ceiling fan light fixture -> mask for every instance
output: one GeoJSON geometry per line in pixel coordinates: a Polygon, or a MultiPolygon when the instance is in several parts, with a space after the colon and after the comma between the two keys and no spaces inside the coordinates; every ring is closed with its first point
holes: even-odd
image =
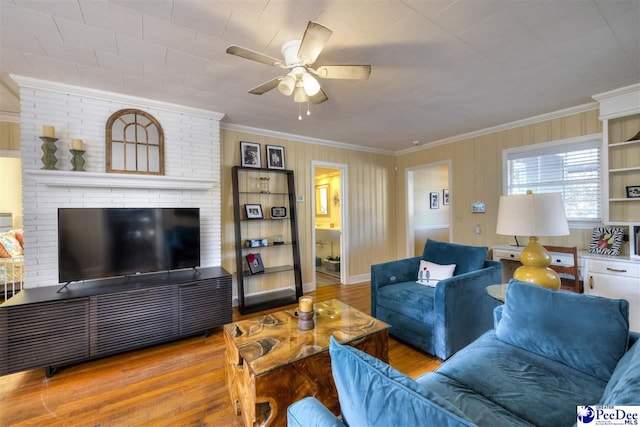
{"type": "Polygon", "coordinates": [[[306,94],[309,96],[314,96],[319,92],[321,88],[319,83],[315,77],[310,74],[311,73],[306,72],[306,73],[302,75],[302,80],[306,94]]]}
{"type": "Polygon", "coordinates": [[[312,68],[332,34],[331,30],[323,25],[313,21],[309,21],[304,33],[302,39],[289,41],[283,44],[281,49],[284,61],[243,47],[232,45],[227,48],[226,53],[271,66],[284,70],[289,70],[288,74],[274,78],[250,90],[249,93],[253,95],[262,95],[276,88],[285,96],[293,95],[295,103],[299,105],[299,119],[302,119],[302,109],[300,104],[307,102],[307,115],[310,115],[309,103],[316,105],[328,101],[328,98],[317,79],[337,79],[364,80],[369,78],[371,71],[371,65],[322,65],[316,69],[312,68]]]}
{"type": "Polygon", "coordinates": [[[278,85],[278,89],[284,96],[289,96],[293,93],[296,86],[296,76],[290,73],[283,77],[280,81],[278,85]]]}
{"type": "Polygon", "coordinates": [[[298,103],[307,102],[309,98],[306,92],[305,91],[304,86],[301,80],[296,81],[296,86],[293,93],[294,97],[294,102],[298,103]]]}

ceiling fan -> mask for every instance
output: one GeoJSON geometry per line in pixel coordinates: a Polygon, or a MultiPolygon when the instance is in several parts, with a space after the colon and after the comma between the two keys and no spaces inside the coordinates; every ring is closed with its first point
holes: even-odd
{"type": "MultiPolygon", "coordinates": [[[[328,100],[316,77],[323,79],[343,79],[362,80],[370,78],[371,65],[332,65],[320,66],[315,69],[311,67],[317,59],[333,32],[326,27],[316,22],[310,21],[301,40],[293,40],[285,43],[282,47],[284,61],[243,47],[232,45],[227,48],[226,53],[230,54],[283,69],[291,70],[285,75],[277,77],[249,90],[250,94],[261,95],[277,87],[280,92],[286,96],[293,95],[296,103],[307,103],[319,104],[328,100]]],[[[311,115],[308,107],[306,115],[311,115]]],[[[302,120],[301,113],[297,119],[302,120]]]]}

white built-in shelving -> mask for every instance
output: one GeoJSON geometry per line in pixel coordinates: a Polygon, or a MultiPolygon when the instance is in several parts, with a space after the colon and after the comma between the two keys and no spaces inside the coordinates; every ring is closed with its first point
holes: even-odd
{"type": "Polygon", "coordinates": [[[603,144],[602,148],[603,174],[602,180],[603,186],[603,201],[604,224],[629,226],[640,222],[640,198],[629,197],[627,193],[627,187],[634,186],[640,186],[640,139],[636,138],[640,132],[640,83],[625,87],[592,97],[600,103],[600,117],[603,128],[603,144]]]}

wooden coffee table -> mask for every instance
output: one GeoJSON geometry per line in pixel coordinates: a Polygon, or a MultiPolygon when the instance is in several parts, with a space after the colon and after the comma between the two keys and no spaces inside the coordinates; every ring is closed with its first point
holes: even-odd
{"type": "Polygon", "coordinates": [[[298,329],[297,309],[285,310],[225,325],[224,334],[226,349],[226,380],[229,393],[237,415],[241,413],[245,426],[286,426],[286,410],[289,405],[306,396],[315,396],[336,415],[340,413],[337,393],[331,372],[330,358],[328,353],[329,337],[333,336],[341,343],[351,345],[388,363],[388,325],[336,299],[315,303],[315,329],[305,331],[298,329]]]}

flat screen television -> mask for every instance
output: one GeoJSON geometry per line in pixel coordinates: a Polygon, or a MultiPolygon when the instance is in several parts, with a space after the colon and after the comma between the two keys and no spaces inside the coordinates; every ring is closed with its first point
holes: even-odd
{"type": "Polygon", "coordinates": [[[134,274],[200,267],[200,227],[199,208],[59,208],[58,213],[58,265],[60,282],[67,282],[130,275],[134,274]]]}

